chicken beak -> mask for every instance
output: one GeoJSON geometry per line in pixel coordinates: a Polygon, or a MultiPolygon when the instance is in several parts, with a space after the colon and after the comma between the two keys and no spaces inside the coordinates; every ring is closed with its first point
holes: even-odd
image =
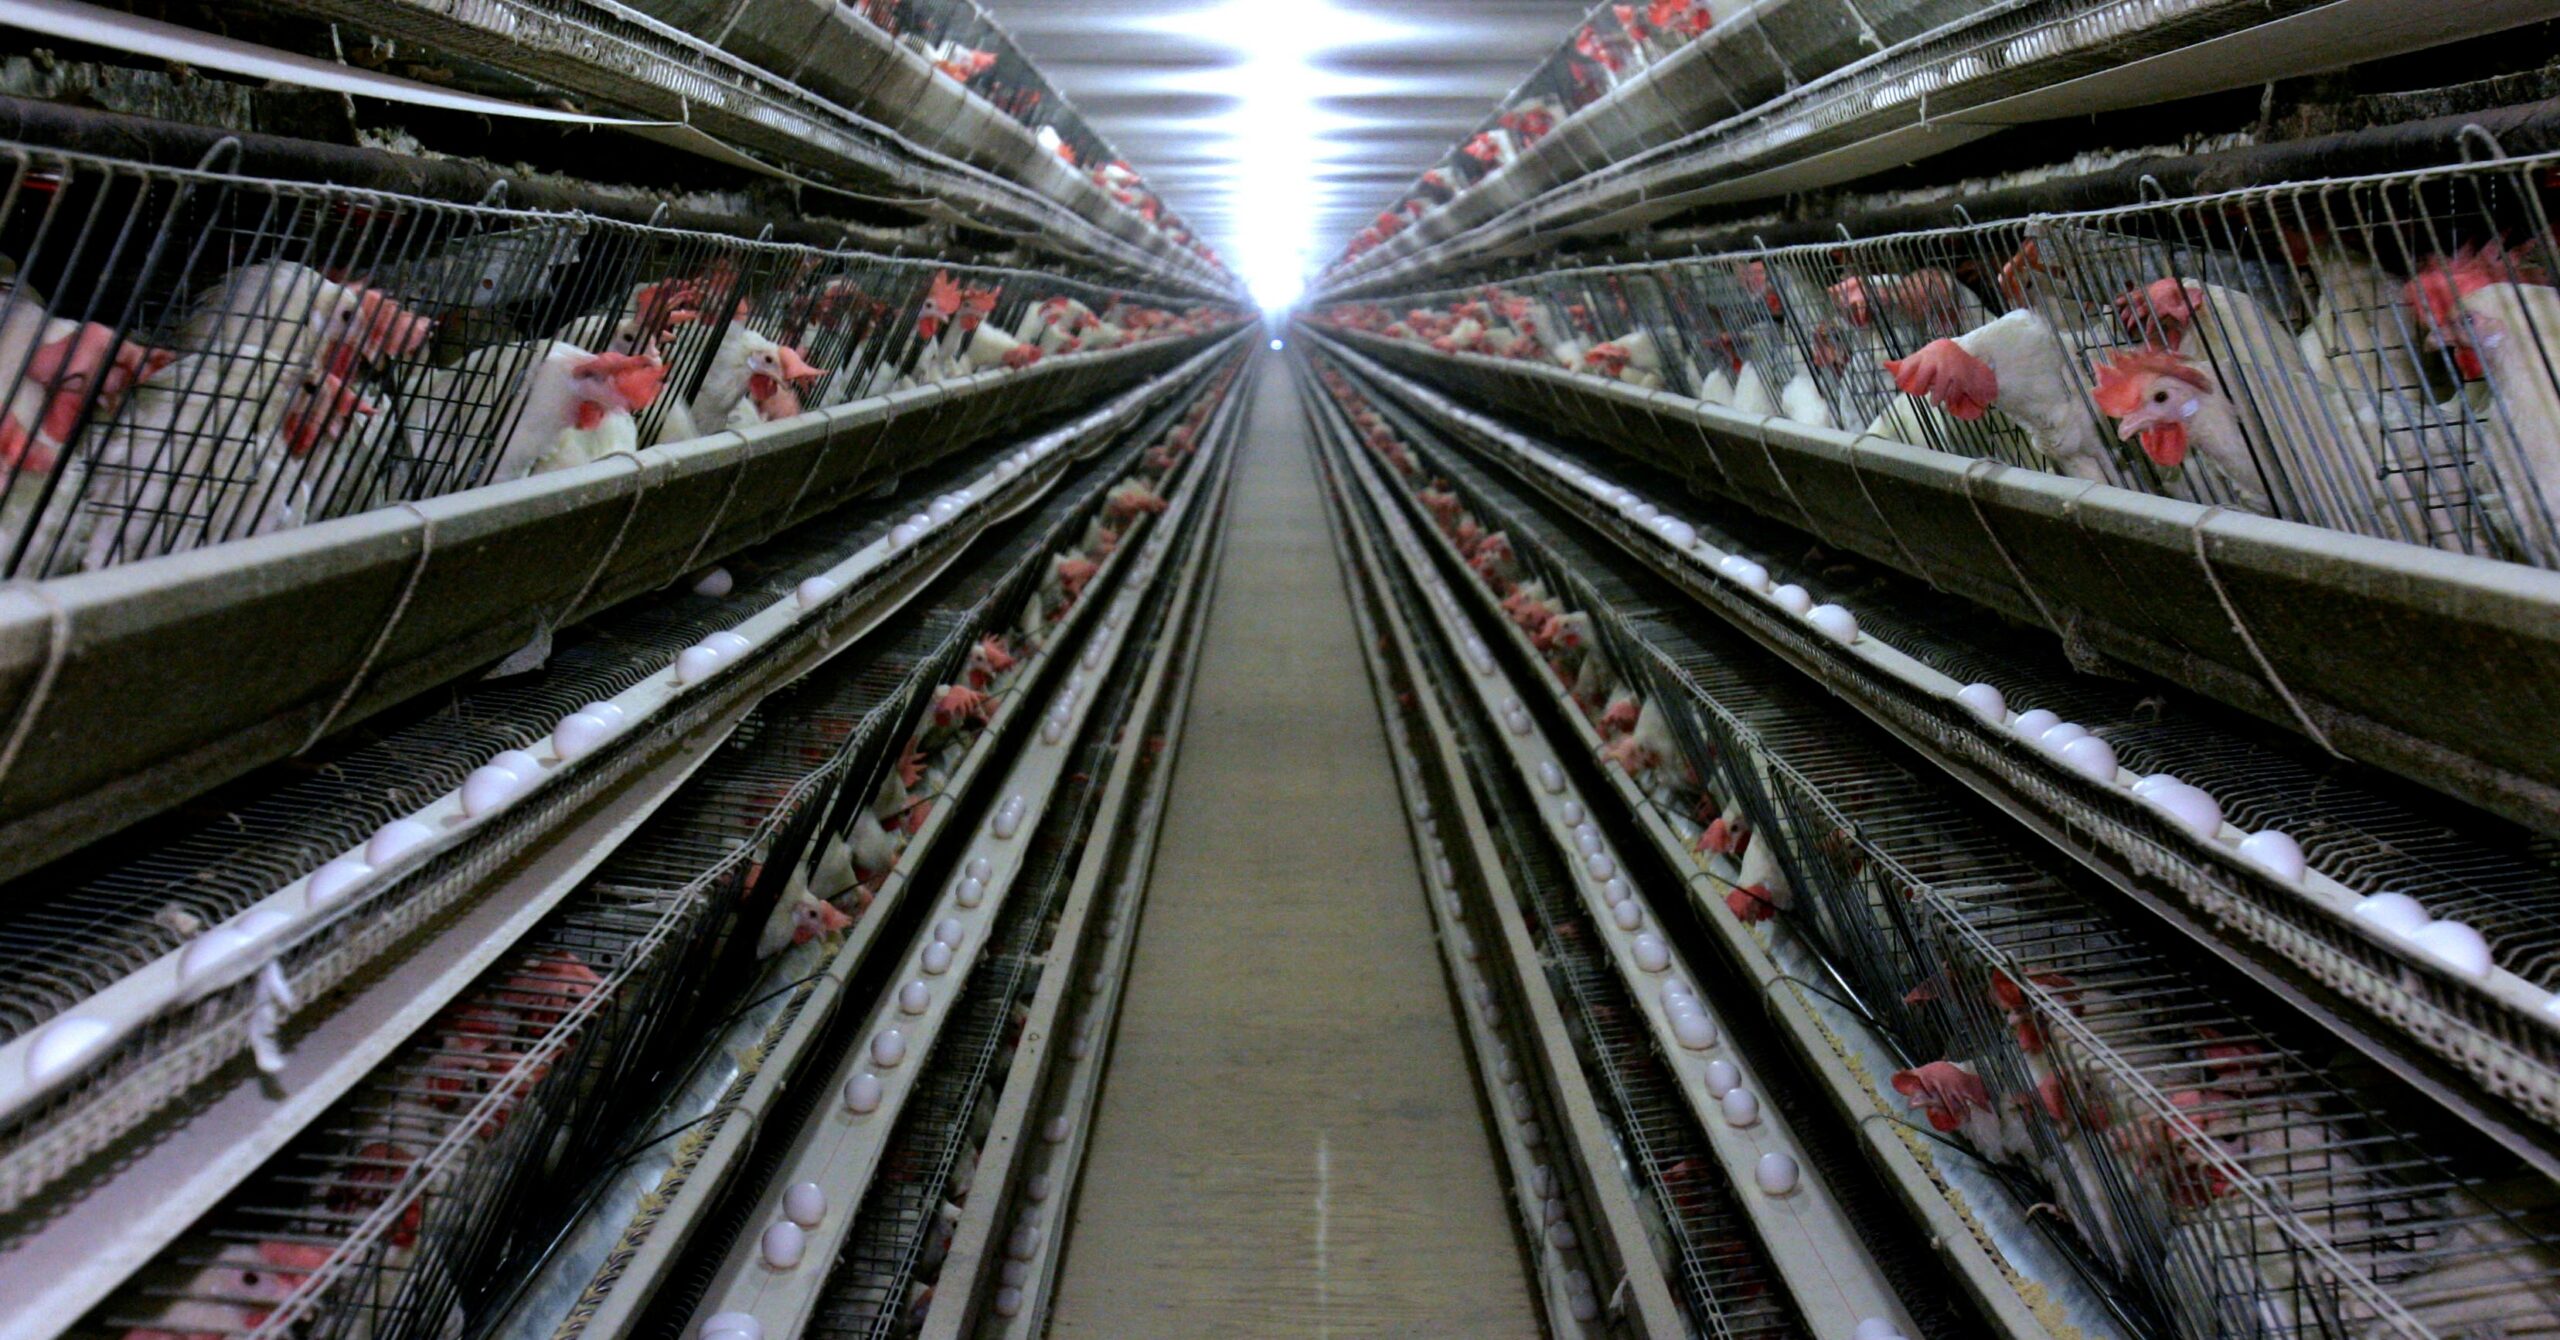
{"type": "Polygon", "coordinates": [[[658,396],[666,374],[665,365],[651,361],[616,372],[612,379],[616,393],[621,397],[629,411],[636,414],[650,406],[658,396]]]}
{"type": "Polygon", "coordinates": [[[853,918],[830,903],[821,901],[819,905],[819,923],[822,935],[833,935],[850,927],[853,923],[853,918]]]}

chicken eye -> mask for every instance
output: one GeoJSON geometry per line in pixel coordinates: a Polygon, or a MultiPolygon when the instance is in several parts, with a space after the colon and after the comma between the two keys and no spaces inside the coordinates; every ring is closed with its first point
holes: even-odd
{"type": "Polygon", "coordinates": [[[2166,391],[2163,389],[2156,389],[2151,397],[2154,403],[2165,403],[2168,398],[2166,391]]]}
{"type": "Polygon", "coordinates": [[[244,1271],[241,1277],[242,1283],[247,1286],[254,1288],[260,1283],[260,1275],[254,1271],[244,1271]]]}

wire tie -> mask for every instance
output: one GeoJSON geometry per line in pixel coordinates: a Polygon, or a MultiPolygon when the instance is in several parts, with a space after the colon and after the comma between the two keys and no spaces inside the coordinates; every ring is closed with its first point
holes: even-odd
{"type": "Polygon", "coordinates": [[[742,457],[733,463],[727,488],[718,506],[712,514],[680,568],[680,573],[692,573],[695,564],[725,518],[726,513],[733,502],[741,479],[746,472],[749,462],[742,457]]]}
{"type": "Polygon", "coordinates": [[[1965,496],[1977,520],[1993,548],[2010,572],[2017,586],[2034,605],[2041,621],[2060,636],[2066,636],[2062,624],[1991,524],[1975,489],[1976,482],[1992,468],[1999,468],[2000,462],[1987,458],[1976,458],[1963,474],[1965,496]]]}
{"type": "Polygon", "coordinates": [[[2225,509],[2218,504],[2207,507],[2189,528],[2197,562],[2222,607],[2231,628],[2239,637],[2266,681],[2290,711],[2305,733],[2328,754],[2343,761],[2347,758],[2331,741],[2283,679],[2247,626],[2210,559],[2205,537],[2205,525],[2225,509]]]}
{"type": "Polygon", "coordinates": [[[618,553],[648,490],[649,472],[636,454],[618,454],[614,459],[628,459],[638,480],[633,489],[630,502],[611,542],[600,557],[576,595],[561,611],[561,619],[572,618],[583,605],[618,553]]]}
{"type": "Polygon", "coordinates": [[[1755,427],[1755,437],[1773,474],[1777,477],[1791,504],[1796,507],[1806,526],[1825,546],[1835,549],[1846,548],[1833,539],[1804,504],[1787,475],[1779,466],[1770,443],[1768,428],[1777,416],[1762,414],[1755,427]]]}
{"type": "Polygon", "coordinates": [[[70,638],[70,617],[55,592],[38,580],[16,579],[0,587],[24,591],[46,607],[48,618],[47,650],[45,660],[5,743],[0,743],[0,784],[4,784],[13,764],[34,725],[67,657],[70,638]]]}
{"type": "Polygon", "coordinates": [[[1853,446],[1850,458],[1852,472],[1871,510],[1877,517],[1895,548],[1903,557],[1912,573],[1928,583],[1935,589],[1944,589],[1899,533],[1898,529],[1880,507],[1864,476],[1862,461],[1865,452],[1853,446]]]}
{"type": "Polygon", "coordinates": [[[306,753],[328,734],[348,705],[352,702],[403,619],[430,561],[434,546],[435,522],[415,501],[401,502],[399,507],[417,517],[421,523],[419,550],[395,603],[358,665],[327,712],[314,727],[296,753],[306,753]]]}

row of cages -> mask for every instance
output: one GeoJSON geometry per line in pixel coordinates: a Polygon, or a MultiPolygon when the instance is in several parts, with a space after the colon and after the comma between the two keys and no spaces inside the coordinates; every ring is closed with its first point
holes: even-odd
{"type": "Polygon", "coordinates": [[[1868,1079],[1922,1149],[1989,1167],[2073,1240],[2113,1296],[2131,1301],[2134,1324],[2172,1334],[2252,1337],[2541,1334],[2560,1317],[2560,1208],[2539,1179],[2443,1144],[2351,1082],[2319,1038],[2199,976],[2188,953],[2134,927],[1975,818],[1816,685],[1624,559],[1586,545],[1538,507],[1337,376],[1330,381],[1370,445],[1415,494],[1415,503],[1455,544],[1473,540],[1472,573],[1517,621],[1536,611],[1551,618],[1532,639],[1610,742],[1605,766],[1624,767],[1674,826],[1696,833],[1701,869],[1717,854],[1740,862],[1722,910],[1749,928],[1776,922],[1815,951],[1840,1002],[1865,1019],[1907,1067],[1868,1079]]]}
{"type": "Polygon", "coordinates": [[[2560,154],[2510,158],[2487,153],[2474,162],[1877,236],[1726,251],[1673,261],[1580,266],[1321,310],[1332,327],[1624,381],[1757,417],[1855,433],[2329,528],[2548,568],[2560,565],[2560,305],[2548,263],[2560,154]]]}
{"type": "Polygon", "coordinates": [[[8,144],[0,152],[0,389],[0,576],[41,577],[88,571],[592,462],[614,454],[769,423],[910,387],[1212,329],[1236,318],[1232,310],[1034,271],[752,239],[490,203],[466,204],[229,174],[227,141],[193,169],[167,168],[8,144]]]}
{"type": "MultiPolygon", "coordinates": [[[[1069,487],[1026,514],[983,559],[888,627],[756,706],[686,787],[636,829],[560,907],[227,1199],[83,1319],[71,1333],[131,1340],[235,1336],[434,1337],[511,1332],[573,1313],[591,1282],[585,1270],[548,1271],[581,1215],[625,1216],[646,1229],[677,1177],[636,1205],[615,1197],[617,1174],[654,1160],[685,1169],[700,1147],[691,1120],[662,1131],[659,1121],[714,1081],[722,1106],[735,1100],[751,1067],[721,1053],[738,1021],[800,1010],[818,978],[843,971],[834,947],[851,928],[897,915],[886,884],[931,834],[926,817],[961,804],[971,744],[1023,692],[1086,592],[1057,578],[1061,555],[1081,555],[1105,520],[1128,530],[1146,518],[1112,511],[1127,466],[1150,462],[1154,484],[1170,488],[1235,379],[1230,369],[1175,415],[1159,414],[1069,487]]],[[[601,1283],[630,1264],[625,1246],[603,1261],[601,1283]]],[[[769,585],[788,591],[798,573],[777,568],[769,585]]]]}
{"type": "Polygon", "coordinates": [[[1107,140],[1091,127],[1000,26],[969,0],[860,0],[854,7],[861,16],[929,60],[936,70],[978,95],[1007,117],[1034,131],[1042,146],[1066,164],[1086,172],[1098,187],[1214,265],[1216,253],[1191,233],[1107,140]]]}

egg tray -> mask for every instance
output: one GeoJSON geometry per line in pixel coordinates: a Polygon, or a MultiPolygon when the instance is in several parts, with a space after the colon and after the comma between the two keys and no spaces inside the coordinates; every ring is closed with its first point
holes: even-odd
{"type": "MultiPolygon", "coordinates": [[[[1080,756],[1085,732],[1112,703],[1106,684],[1121,678],[1129,647],[1141,634],[1130,623],[1149,590],[1171,578],[1163,562],[1214,508],[1204,501],[1232,453],[1221,450],[1218,463],[1180,469],[1163,514],[1125,534],[1054,635],[1033,675],[1038,686],[997,723],[1049,706],[1036,737],[1013,733],[987,762],[991,784],[978,798],[1006,800],[949,812],[952,844],[939,843],[909,888],[925,889],[918,904],[900,911],[906,926],[932,926],[953,957],[939,974],[928,969],[920,1009],[882,989],[894,976],[849,983],[846,994],[863,1008],[839,1014],[822,1049],[823,1072],[798,1081],[784,1106],[759,1120],[754,1160],[729,1202],[695,1235],[682,1278],[657,1290],[639,1332],[658,1336],[689,1328],[686,1315],[750,1312],[778,1332],[800,1330],[819,1306],[827,1270],[863,1226],[855,1215],[803,1219],[791,1261],[775,1262],[762,1226],[785,1216],[788,1186],[812,1179],[849,1204],[871,1194],[899,1170],[887,1162],[891,1139],[912,1100],[931,1096],[936,1086],[928,1067],[905,1063],[940,1056],[946,1026],[966,1023],[964,986],[1002,942],[991,931],[1016,912],[1015,895],[1037,896],[1019,881],[1043,862],[1040,840],[1071,764],[1080,756]],[[875,1104],[838,1107],[839,1097],[863,1074],[880,1084],[875,1104]],[[970,857],[987,864],[963,880],[956,873],[970,857]]],[[[879,972],[905,975],[891,962],[879,972]]]]}
{"type": "Polygon", "coordinates": [[[1464,707],[1425,682],[1424,660],[1436,649],[1421,644],[1381,581],[1362,567],[1338,525],[1333,546],[1352,595],[1354,618],[1403,792],[1417,872],[1423,873],[1452,997],[1468,1040],[1487,1123],[1504,1158],[1527,1255],[1540,1263],[1539,1282],[1550,1334],[1570,1338],[1662,1332],[1687,1325],[1670,1264],[1661,1259],[1649,1235],[1639,1187],[1567,1024],[1564,1006],[1540,959],[1513,875],[1518,865],[1465,769],[1467,758],[1486,756],[1464,707]],[[1593,1281],[1615,1281],[1604,1309],[1593,1281]],[[1557,1222],[1574,1235],[1559,1247],[1557,1222]]]}
{"type": "Polygon", "coordinates": [[[1112,398],[1079,420],[1090,430],[1200,376],[1243,337],[1168,340],[907,390],[818,411],[746,433],[725,433],[565,470],[137,564],[0,590],[0,709],[15,744],[0,782],[0,847],[15,872],[189,798],[225,779],[309,747],[316,733],[343,728],[523,647],[532,639],[670,582],[981,438],[1112,398]]]}
{"type": "Polygon", "coordinates": [[[2424,1135],[2368,1106],[2300,1027],[2227,997],[2191,972],[2176,943],[2133,931],[1902,765],[1898,746],[1745,635],[1693,611],[1682,594],[1603,546],[1568,538],[1582,528],[1561,509],[1531,503],[1444,450],[1427,454],[1485,519],[1499,522],[1565,606],[1593,611],[1650,700],[1679,704],[1681,731],[1713,795],[1745,798],[1760,841],[1777,840],[1798,901],[1783,917],[1842,976],[1858,1009],[1913,1059],[1964,1058],[1975,1064],[1996,1096],[2034,1094],[2036,1077],[2018,1043],[2020,1023],[1990,1004],[1994,974],[2024,989],[2082,1135],[2035,1125],[2039,1159],[2059,1162],[2064,1139],[2104,1173],[2048,1189],[2076,1226],[2113,1225],[2088,1243],[2116,1278],[2177,1333],[2250,1333],[2263,1317],[2333,1315],[2343,1305],[2450,1329],[2484,1305],[2467,1287],[2428,1296],[2422,1286],[2475,1270],[2521,1319],[2560,1295],[2560,1222],[2540,1203],[2494,1205],[2479,1195],[2480,1172],[2503,1161],[2434,1153],[2424,1135]],[[2176,1200],[2185,1185],[2169,1170],[2086,1133],[2142,1130],[2145,1119],[2236,1186],[2210,1216],[2176,1200]],[[2172,1115],[2215,1079],[2197,1057],[2207,1035],[2254,1072],[2250,1101],[2196,1119],[2216,1123],[2211,1140],[2172,1115]],[[2324,1139],[2289,1138],[2274,1154],[2228,1152],[2317,1113],[2324,1139]],[[2338,1292],[2294,1282],[2325,1266],[2349,1282],[2338,1292]]]}
{"type": "MultiPolygon", "coordinates": [[[[1741,976],[1759,984],[1768,1018],[1791,1044],[1809,1082],[1827,1089],[1835,1110],[1859,1128],[1856,1142],[1814,1144],[1810,1149],[1820,1167],[1857,1158],[1860,1143],[1876,1174],[1918,1218],[1932,1252],[1877,1253],[1903,1297],[1931,1300],[1930,1334],[1972,1334],[1986,1326],[2014,1336],[2073,1335],[2058,1316],[2106,1317],[2114,1313],[2075,1261],[2062,1236],[2039,1231],[2035,1216],[1997,1180],[1972,1171],[1953,1186],[1943,1165],[1933,1167],[1898,1120],[1904,1104],[1871,1077],[1907,1063],[1867,1022],[1835,973],[1801,965],[1811,954],[1757,938],[1724,911],[1737,869],[1733,858],[1699,856],[1698,791],[1667,791],[1606,761],[1590,789],[1615,795],[1700,915],[1697,930],[1715,939],[1741,976]],[[1941,1306],[1936,1280],[1951,1269],[1968,1288],[1982,1318],[1957,1318],[1941,1306]],[[2001,1257],[2012,1240],[1999,1234],[2039,1236],[2032,1261],[2001,1257]],[[1967,1198],[1966,1191],[2002,1199],[1997,1209],[1967,1198]]],[[[1661,682],[1652,636],[1639,638],[1615,611],[1640,605],[1621,578],[1566,551],[1524,545],[1516,557],[1551,589],[1578,592],[1595,615],[1592,631],[1604,654],[1644,699],[1677,703],[1683,685],[1661,682]]],[[[1475,466],[1448,450],[1425,448],[1416,455],[1464,499],[1483,497],[1483,479],[1475,466]]],[[[1688,711],[1673,709],[1667,721],[1681,753],[1712,778],[1725,766],[1688,711]]],[[[1560,713],[1591,758],[1601,759],[1606,741],[1578,701],[1560,713]]],[[[1437,439],[1391,401],[1368,406],[1412,442],[1437,439]]],[[[1526,629],[1497,626],[1496,641],[1509,641],[1524,659],[1537,654],[1526,629]]],[[[1715,795],[1754,796],[1755,781],[1747,774],[1715,781],[1715,795]]],[[[1763,725],[1764,732],[1821,729],[1818,717],[1763,725]]],[[[1465,586],[1490,615],[1494,603],[1479,580],[1465,586]]],[[[1868,1234],[1870,1244],[1891,1240],[1881,1231],[1868,1234]]],[[[1454,546],[1439,545],[1453,563],[1454,546]]]]}
{"type": "MultiPolygon", "coordinates": [[[[624,952],[682,956],[635,984],[612,972],[590,990],[600,1003],[503,1049],[518,1058],[497,1078],[478,1052],[455,1053],[452,1032],[420,1037],[145,1275],[146,1281],[182,1276],[222,1248],[292,1224],[290,1242],[327,1252],[332,1261],[261,1324],[331,1333],[360,1325],[375,1339],[441,1332],[452,1309],[483,1319],[551,1242],[550,1227],[585,1180],[620,1160],[613,1137],[631,1120],[629,1074],[661,1072],[671,1050],[689,1047],[693,1021],[727,1008],[722,993],[690,990],[693,985],[746,980],[746,958],[787,872],[812,857],[815,826],[845,795],[865,804],[894,747],[893,728],[920,715],[929,686],[955,677],[960,660],[983,631],[1009,625],[1009,609],[1027,597],[1040,565],[1138,455],[1133,444],[1054,498],[974,570],[945,581],[933,604],[758,706],[710,763],[606,860],[547,926],[615,919],[629,944],[592,934],[573,940],[591,968],[624,952]],[[475,1106],[446,1101],[438,1113],[407,1104],[399,1141],[435,1150],[398,1169],[363,1148],[384,1134],[373,1114],[419,1092],[486,1093],[475,1106]],[[362,1218],[343,1212],[350,1197],[365,1201],[362,1218]]],[[[147,1314],[169,1296],[146,1282],[98,1315],[147,1314]]],[[[504,993],[529,949],[486,978],[504,993]]],[[[780,591],[800,573],[781,567],[780,591]]]]}
{"type": "MultiPolygon", "coordinates": [[[[1327,298],[1377,292],[1554,243],[1562,235],[1619,233],[1702,204],[1753,200],[1849,181],[1969,143],[2011,125],[2165,101],[2301,74],[2306,50],[2319,52],[2319,69],[2377,60],[2545,19],[2548,8],[2523,0],[2469,6],[2458,15],[2412,15],[2384,0],[2292,0],[2275,5],[2214,0],[2026,0],[1984,6],[1848,64],[1806,72],[1771,90],[1765,75],[1737,92],[1755,99],[1745,111],[1692,90],[1711,85],[1707,58],[1782,34],[1776,14],[1767,32],[1740,28],[1719,43],[1723,25],[1630,85],[1623,115],[1594,117],[1588,134],[1568,122],[1522,160],[1318,283],[1327,298]],[[1677,90],[1640,103],[1631,93],[1658,84],[1677,90]],[[1598,125],[1611,118],[1632,129],[1604,139],[1598,125]]],[[[1837,39],[1837,25],[1816,22],[1797,41],[1843,56],[1856,48],[1837,39]]]]}
{"type": "MultiPolygon", "coordinates": [[[[1767,1092],[1767,1113],[1721,1143],[1702,1126],[1720,1095],[1691,1095],[1687,1074],[1704,1068],[1700,1053],[1674,1045],[1636,984],[1650,981],[1632,964],[1624,932],[1594,917],[1573,866],[1537,804],[1522,802],[1526,761],[1486,727],[1471,737],[1488,745],[1486,784],[1477,794],[1503,832],[1512,883],[1604,1117],[1625,1153],[1625,1170],[1666,1235],[1658,1247],[1691,1323],[1703,1333],[1742,1336],[1807,1334],[1818,1316],[1835,1316],[1849,1300],[1848,1289],[1890,1293],[1871,1256],[1828,1255],[1854,1216],[1853,1187],[1825,1180],[1820,1206],[1779,1204],[1740,1184],[1742,1170],[1755,1166],[1754,1148],[1800,1151],[1812,1167],[1823,1126],[1802,1124],[1808,1116],[1753,1050],[1745,1081],[1767,1092]],[[1790,1288],[1796,1280],[1814,1280],[1828,1295],[1809,1305],[1790,1288]],[[1789,1237],[1772,1246],[1772,1226],[1783,1226],[1789,1237]]],[[[1454,608],[1445,622],[1420,587],[1429,579],[1379,537],[1402,519],[1374,497],[1348,447],[1339,448],[1335,477],[1344,515],[1384,552],[1371,562],[1396,574],[1382,578],[1409,626],[1443,630],[1416,640],[1438,692],[1461,698],[1470,679],[1449,646],[1465,616],[1454,608]]],[[[1680,976],[1695,975],[1715,1014],[1736,1020],[1706,974],[1714,960],[1695,956],[1680,976]]],[[[1487,648],[1466,652],[1480,676],[1492,662],[1487,648]]],[[[1486,711],[1490,699],[1477,692],[1473,711],[1486,711]]],[[[1644,888],[1643,872],[1630,870],[1629,880],[1644,888]]]]}
{"type": "MultiPolygon", "coordinates": [[[[974,90],[940,73],[924,55],[848,6],[829,0],[643,0],[632,9],[828,102],[916,146],[934,166],[966,165],[1033,191],[1204,292],[1225,295],[1223,280],[1079,170],[1040,146],[1031,128],[974,90]]],[[[991,27],[967,40],[999,55],[998,73],[1018,65],[1042,85],[1037,114],[1041,121],[1095,145],[1100,137],[998,30],[991,27]]],[[[934,185],[929,175],[911,172],[901,184],[913,189],[934,185]]],[[[1118,156],[1104,143],[1102,156],[1085,160],[1096,167],[1118,156]]],[[[973,5],[950,8],[976,18],[973,5]]]]}
{"type": "MultiPolygon", "coordinates": [[[[1598,523],[1696,597],[1741,623],[1810,672],[1854,692],[1852,700],[1910,744],[2234,966],[2290,994],[2341,1038],[2518,1151],[2544,1163],[2545,1128],[2560,1124],[2560,1029],[2543,1006],[2551,993],[2497,965],[2482,979],[2458,973],[2346,913],[2356,893],[2376,893],[2371,870],[2314,871],[2292,887],[2217,843],[2196,838],[2129,794],[2087,781],[2025,741],[1991,730],[1953,701],[1954,681],[1874,637],[1849,650],[1667,546],[1650,532],[1610,515],[1598,523]]],[[[1477,443],[1517,448],[1528,440],[1408,382],[1385,382],[1431,403],[1434,416],[1468,423],[1477,443]]],[[[2460,829],[2426,821],[2435,846],[2465,842],[2460,829]]],[[[2487,566],[2537,579],[2547,574],[2412,550],[2431,559],[2487,566]]],[[[1541,469],[1532,481],[1560,497],[1572,492],[1541,469]]],[[[1607,510],[1578,495],[1572,504],[1596,515],[1607,510]]],[[[2323,540],[2379,544],[2315,531],[2323,540]]],[[[2208,523],[2217,529],[2236,520],[2225,514],[2208,523]]],[[[1717,540],[1711,527],[1698,532],[1707,545],[1717,540]]],[[[2080,498],[2084,520],[2095,489],[2080,498]]]]}
{"type": "MultiPolygon", "coordinates": [[[[901,89],[911,100],[866,102],[858,110],[638,9],[587,0],[486,0],[464,7],[424,0],[271,0],[277,11],[342,23],[491,66],[641,117],[691,128],[676,144],[737,163],[749,148],[775,160],[777,175],[812,173],[842,182],[838,189],[899,194],[884,203],[924,211],[946,224],[998,227],[1131,276],[1177,278],[1194,293],[1230,296],[1220,278],[1077,174],[1038,174],[1031,133],[955,84],[901,89]],[[930,127],[945,133],[964,131],[1014,148],[1000,163],[1024,171],[1021,182],[937,152],[906,133],[930,127]]],[[[864,72],[906,71],[913,81],[933,80],[931,68],[855,15],[814,26],[809,4],[783,30],[810,42],[789,52],[802,78],[817,75],[795,58],[819,53],[864,72]]],[[[664,4],[659,12],[688,15],[692,7],[664,4]]],[[[743,23],[726,40],[744,44],[743,23]]]]}
{"type": "MultiPolygon", "coordinates": [[[[590,827],[611,817],[588,807],[631,779],[635,767],[658,771],[670,745],[717,721],[734,721],[754,700],[738,700],[734,689],[747,681],[731,673],[712,685],[682,694],[667,712],[651,716],[645,729],[621,733],[537,796],[490,819],[462,839],[448,836],[392,874],[413,892],[395,900],[370,894],[357,914],[343,917],[288,949],[279,967],[304,997],[325,993],[358,968],[374,964],[454,911],[464,893],[484,888],[490,875],[526,855],[528,841],[567,821],[590,827]]],[[[1,1184],[14,1204],[59,1176],[238,1055],[249,1027],[253,983],[243,982],[193,1003],[166,1003],[135,1026],[140,1031],[56,1085],[63,1089],[19,1113],[1,1184]]],[[[903,598],[958,553],[949,540],[936,540],[892,557],[874,586],[876,599],[903,598]]],[[[813,622],[745,658],[752,663],[806,657],[835,635],[836,619],[813,622]]],[[[551,873],[553,899],[568,890],[561,882],[605,856],[600,846],[564,854],[575,870],[551,873]]],[[[782,581],[785,606],[797,570],[761,574],[782,581]]],[[[157,943],[167,928],[142,927],[137,942],[157,943]]],[[[815,560],[821,570],[842,556],[842,549],[815,560]]],[[[1103,415],[1094,432],[1113,426],[1114,416],[1103,415]]],[[[695,601],[693,617],[706,613],[704,602],[695,601]]],[[[338,1063],[314,1059],[305,1068],[338,1063]]],[[[662,646],[653,665],[665,665],[662,646]]]]}
{"type": "Polygon", "coordinates": [[[1093,757],[1085,775],[1104,779],[1105,840],[1082,842],[1037,979],[1017,1023],[1020,1041],[984,1129],[1014,1132],[1012,1139],[988,1140],[969,1179],[972,1199],[953,1230],[929,1308],[914,1333],[926,1340],[1038,1333],[1045,1328],[1046,1297],[1067,1244],[1067,1208],[1087,1141],[1112,1024],[1125,984],[1164,810],[1177,767],[1182,730],[1224,549],[1235,476],[1234,453],[1253,393],[1250,389],[1224,402],[1201,436],[1223,461],[1202,503],[1208,521],[1185,532],[1164,557],[1180,569],[1167,583],[1152,586],[1133,618],[1142,631],[1129,650],[1130,680],[1145,680],[1112,738],[1145,740],[1147,748],[1115,748],[1093,757]],[[1019,1258],[1006,1225],[1019,1225],[1029,1205],[1057,1206],[1054,1230],[1038,1234],[1012,1312],[1006,1312],[1001,1278],[1019,1258]],[[1033,1138],[1034,1122],[1067,1122],[1067,1139],[1033,1138]],[[1035,1197],[1027,1188],[1046,1172],[1045,1195],[1035,1197]]]}

